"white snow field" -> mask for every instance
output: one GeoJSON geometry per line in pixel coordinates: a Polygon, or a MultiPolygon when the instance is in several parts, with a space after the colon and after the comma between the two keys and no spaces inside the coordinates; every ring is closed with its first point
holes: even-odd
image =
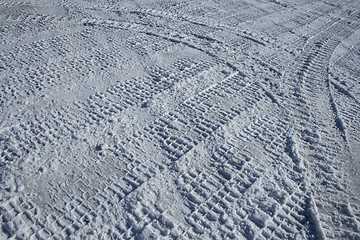
{"type": "Polygon", "coordinates": [[[360,239],[360,0],[58,0],[0,0],[0,239],[328,239],[360,239]]]}

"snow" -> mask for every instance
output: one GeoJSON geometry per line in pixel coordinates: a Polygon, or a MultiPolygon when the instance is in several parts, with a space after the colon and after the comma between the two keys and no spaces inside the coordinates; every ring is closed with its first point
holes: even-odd
{"type": "Polygon", "coordinates": [[[359,70],[360,52],[360,1],[319,0],[193,1],[166,0],[160,1],[50,0],[33,1],[1,0],[0,10],[0,239],[337,239],[360,239],[360,233],[360,103],[359,70]]]}

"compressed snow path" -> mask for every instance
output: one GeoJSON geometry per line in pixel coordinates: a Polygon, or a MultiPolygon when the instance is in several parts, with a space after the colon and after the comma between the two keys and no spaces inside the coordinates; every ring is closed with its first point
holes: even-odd
{"type": "Polygon", "coordinates": [[[40,1],[1,0],[0,8],[0,239],[360,239],[360,86],[360,4],[359,0],[295,1],[288,0],[220,1],[209,0],[119,1],[58,0],[40,1]]]}

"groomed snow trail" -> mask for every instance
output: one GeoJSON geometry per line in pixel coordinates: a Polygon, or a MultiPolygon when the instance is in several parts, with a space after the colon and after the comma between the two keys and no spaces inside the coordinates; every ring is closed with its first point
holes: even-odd
{"type": "Polygon", "coordinates": [[[176,0],[150,1],[97,1],[75,0],[24,1],[8,0],[0,3],[0,239],[360,239],[360,86],[360,2],[356,0],[298,1],[283,0],[227,1],[180,1],[176,0]]]}

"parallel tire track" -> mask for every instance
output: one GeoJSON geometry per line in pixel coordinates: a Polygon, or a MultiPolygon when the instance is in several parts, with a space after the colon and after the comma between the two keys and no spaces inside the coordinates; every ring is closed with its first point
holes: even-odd
{"type": "MultiPolygon", "coordinates": [[[[285,106],[292,109],[292,118],[296,119],[301,126],[298,130],[299,134],[299,154],[302,159],[306,159],[314,174],[324,181],[317,186],[314,189],[314,196],[318,214],[315,220],[320,223],[319,236],[331,238],[359,238],[359,223],[353,209],[358,209],[358,202],[350,199],[354,198],[352,191],[348,188],[346,183],[342,179],[342,169],[344,165],[340,159],[346,158],[346,153],[341,153],[340,149],[345,146],[349,152],[347,144],[346,133],[346,129],[339,125],[339,117],[343,122],[341,114],[332,107],[331,106],[332,92],[330,88],[328,94],[330,98],[327,108],[332,118],[319,121],[315,121],[313,113],[318,114],[316,102],[321,98],[321,92],[329,86],[328,80],[328,70],[327,68],[332,52],[339,43],[343,37],[350,36],[355,29],[348,28],[348,20],[341,20],[327,31],[312,42],[308,44],[302,57],[299,57],[300,63],[299,67],[295,69],[293,73],[299,81],[295,82],[293,89],[295,98],[285,103],[285,106]],[[348,199],[349,202],[347,206],[348,212],[341,210],[343,206],[338,204],[338,198],[348,199]],[[341,139],[341,135],[345,136],[344,142],[336,143],[333,138],[334,135],[341,139]],[[328,122],[338,127],[335,131],[326,129],[328,122]],[[339,221],[342,227],[337,227],[339,221]]],[[[353,17],[358,15],[354,12],[353,17]]]]}
{"type": "MultiPolygon", "coordinates": [[[[2,202],[0,224],[0,237],[46,239],[71,238],[164,239],[201,238],[226,239],[275,239],[360,238],[360,204],[344,179],[342,169],[349,150],[349,139],[358,140],[356,136],[349,135],[347,128],[353,133],[359,130],[356,113],[360,110],[354,98],[341,95],[333,89],[328,79],[328,62],[335,47],[354,30],[348,23],[348,19],[341,19],[309,42],[282,79],[286,82],[288,95],[284,96],[266,88],[266,79],[250,79],[231,64],[222,60],[211,52],[215,49],[204,44],[183,43],[210,56],[212,60],[192,58],[179,59],[169,67],[155,67],[150,70],[149,76],[120,82],[86,99],[50,112],[29,121],[2,130],[0,135],[1,163],[2,167],[20,162],[29,155],[35,155],[43,149],[52,149],[72,138],[76,138],[85,128],[100,125],[121,115],[128,108],[148,108],[153,98],[186,80],[193,80],[200,74],[220,65],[233,70],[222,80],[189,98],[169,112],[165,112],[131,136],[115,143],[115,136],[109,147],[97,146],[86,155],[75,156],[83,159],[64,160],[56,173],[48,173],[39,165],[39,176],[27,186],[24,192],[32,194],[17,196],[2,202]],[[164,194],[170,182],[179,196],[177,203],[183,207],[180,215],[174,203],[168,203],[166,198],[159,197],[156,190],[164,187],[159,194],[164,194]],[[187,165],[187,160],[197,161],[196,151],[205,149],[206,160],[187,165]],[[340,110],[333,106],[341,98],[346,98],[349,106],[340,110]],[[239,124],[233,130],[235,134],[228,134],[223,130],[231,124],[239,124]],[[253,117],[249,124],[242,125],[241,118],[246,114],[248,118],[253,117]],[[224,142],[213,147],[207,145],[215,139],[224,142]],[[268,108],[262,116],[257,116],[257,111],[268,108]],[[317,117],[323,111],[329,115],[317,117]],[[338,118],[345,124],[339,125],[338,118]]],[[[162,51],[162,46],[157,46],[154,40],[142,37],[128,40],[124,43],[143,57],[151,50],[162,51]],[[137,42],[148,39],[146,47],[138,47],[137,42]]],[[[290,24],[303,25],[315,20],[320,13],[316,11],[290,24]]],[[[104,26],[122,27],[129,23],[105,22],[104,26]]],[[[179,42],[173,38],[164,37],[170,46],[179,42]]],[[[0,71],[11,71],[5,65],[0,71]]],[[[91,19],[83,24],[91,26],[91,19]]],[[[273,68],[270,62],[266,68],[273,68]]]]}
{"type": "Polygon", "coordinates": [[[157,67],[152,70],[149,77],[141,79],[131,79],[123,83],[117,84],[109,88],[103,93],[97,93],[92,95],[86,100],[82,102],[76,102],[72,105],[63,107],[56,111],[51,112],[47,115],[19,125],[11,127],[2,132],[2,154],[1,159],[3,163],[14,161],[26,156],[30,153],[40,148],[53,142],[61,137],[71,137],[79,130],[91,125],[110,120],[112,116],[120,113],[131,106],[136,106],[140,107],[158,94],[172,87],[177,83],[196,76],[197,74],[210,68],[214,63],[203,61],[196,61],[189,59],[179,59],[171,68],[167,69],[157,67]]]}
{"type": "MultiPolygon", "coordinates": [[[[164,150],[170,161],[166,164],[170,164],[180,158],[185,154],[195,145],[207,138],[217,129],[223,124],[234,118],[245,106],[250,107],[262,99],[261,94],[257,93],[253,88],[259,88],[250,84],[244,84],[242,78],[235,75],[201,93],[199,96],[186,102],[179,107],[179,111],[170,114],[166,117],[162,118],[155,122],[155,125],[145,128],[142,134],[144,139],[152,142],[164,150]],[[218,104],[226,102],[231,103],[237,103],[234,101],[228,101],[233,98],[239,99],[239,95],[243,97],[248,95],[249,101],[228,106],[222,109],[222,113],[215,119],[213,114],[217,114],[218,104]],[[165,119],[177,117],[177,115],[182,116],[177,121],[181,124],[174,126],[165,119]],[[252,97],[253,94],[260,96],[252,97]],[[181,132],[186,133],[185,137],[181,132]]],[[[49,230],[50,235],[56,235],[57,231],[65,234],[74,232],[84,225],[85,220],[91,223],[91,212],[96,213],[88,210],[98,208],[103,208],[108,209],[107,203],[121,201],[129,196],[145,182],[150,178],[154,177],[157,172],[161,172],[168,167],[142,163],[130,157],[125,158],[117,149],[118,147],[114,146],[114,156],[108,159],[106,165],[109,167],[103,168],[96,167],[95,171],[92,167],[82,170],[97,178],[95,188],[92,188],[79,177],[64,179],[59,182],[71,182],[76,184],[73,190],[63,186],[59,188],[54,181],[52,188],[50,188],[58,194],[49,194],[49,196],[60,196],[53,199],[46,198],[48,201],[46,209],[51,212],[66,212],[70,211],[69,214],[79,208],[84,208],[86,213],[79,215],[71,220],[68,225],[64,224],[59,225],[64,227],[59,231],[49,230]],[[116,167],[119,156],[123,165],[128,167],[116,167]],[[112,168],[111,159],[115,161],[112,168]],[[64,205],[69,207],[69,209],[64,209],[64,205]],[[107,174],[106,169],[110,170],[107,174]],[[119,178],[114,176],[122,176],[119,178]]],[[[133,227],[122,233],[121,236],[133,236],[137,231],[137,227],[133,227]]],[[[65,221],[67,218],[53,216],[52,227],[57,223],[65,221]]],[[[41,229],[43,225],[37,225],[40,221],[34,216],[33,223],[35,223],[37,229],[41,229]]],[[[14,213],[13,209],[9,209],[8,213],[14,213]]],[[[17,214],[11,216],[17,220],[17,214]]],[[[12,229],[6,232],[11,235],[12,229]]],[[[8,225],[14,222],[10,220],[8,225]]]]}

